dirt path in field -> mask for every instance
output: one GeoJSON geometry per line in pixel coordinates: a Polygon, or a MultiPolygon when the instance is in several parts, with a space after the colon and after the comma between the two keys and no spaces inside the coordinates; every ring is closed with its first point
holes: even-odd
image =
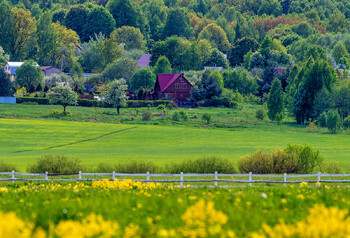
{"type": "MultiPolygon", "coordinates": [[[[127,128],[120,130],[104,134],[100,136],[93,138],[86,139],[74,142],[64,144],[53,146],[48,147],[43,149],[35,149],[38,150],[43,150],[59,148],[63,147],[77,144],[87,142],[104,138],[108,136],[109,136],[120,133],[126,131],[131,130],[137,128],[137,126],[133,127],[127,128]]],[[[18,153],[25,152],[36,151],[34,150],[21,150],[12,152],[13,153],[18,153]]]]}

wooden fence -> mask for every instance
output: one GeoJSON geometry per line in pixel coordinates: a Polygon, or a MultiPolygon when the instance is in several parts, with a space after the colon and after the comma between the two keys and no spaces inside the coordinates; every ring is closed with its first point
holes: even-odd
{"type": "MultiPolygon", "coordinates": [[[[14,171],[10,172],[0,172],[0,181],[21,181],[44,182],[67,181],[96,181],[106,179],[112,180],[119,179],[130,179],[133,181],[138,181],[147,183],[151,182],[162,183],[178,183],[182,188],[185,183],[205,183],[205,185],[201,185],[199,186],[216,187],[228,187],[228,184],[245,184],[251,186],[255,183],[280,184],[303,183],[301,182],[312,183],[350,183],[350,179],[346,179],[350,176],[350,174],[324,174],[320,173],[314,174],[291,174],[289,175],[285,173],[283,175],[263,174],[254,174],[250,172],[249,174],[220,174],[216,172],[212,174],[185,174],[181,172],[180,174],[152,174],[148,172],[144,174],[113,173],[84,173],[82,172],[70,174],[50,174],[47,172],[42,174],[40,173],[20,173],[14,171]],[[218,183],[224,183],[226,186],[218,186],[218,183]],[[36,177],[34,178],[25,178],[27,177],[36,177]]],[[[196,187],[192,185],[191,187],[196,187]]]]}

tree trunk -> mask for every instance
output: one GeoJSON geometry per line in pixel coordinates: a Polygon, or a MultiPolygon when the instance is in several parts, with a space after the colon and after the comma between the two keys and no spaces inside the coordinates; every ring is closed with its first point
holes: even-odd
{"type": "Polygon", "coordinates": [[[118,116],[120,113],[120,108],[121,107],[117,106],[117,110],[118,116]]]}
{"type": "Polygon", "coordinates": [[[64,115],[66,115],[66,106],[64,104],[63,108],[64,106],[64,115]]]}

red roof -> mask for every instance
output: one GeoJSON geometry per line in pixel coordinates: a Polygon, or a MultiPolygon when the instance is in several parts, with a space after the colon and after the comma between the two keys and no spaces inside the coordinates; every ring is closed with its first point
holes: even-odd
{"type": "Polygon", "coordinates": [[[183,74],[157,74],[157,79],[159,83],[160,87],[160,91],[162,91],[162,92],[168,88],[178,77],[182,75],[183,74]]]}
{"type": "Polygon", "coordinates": [[[44,71],[51,68],[57,68],[53,66],[43,66],[40,68],[44,71]]]}

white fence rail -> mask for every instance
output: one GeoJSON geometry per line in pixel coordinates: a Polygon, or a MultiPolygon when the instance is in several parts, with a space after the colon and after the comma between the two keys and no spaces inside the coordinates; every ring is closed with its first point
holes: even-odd
{"type": "MultiPolygon", "coordinates": [[[[185,174],[182,172],[179,174],[152,174],[148,172],[144,174],[118,173],[114,172],[110,173],[85,173],[81,172],[72,174],[49,174],[48,172],[44,173],[20,173],[14,171],[10,172],[0,172],[0,181],[23,181],[44,182],[67,181],[96,181],[106,179],[112,180],[119,179],[121,180],[126,179],[130,179],[134,181],[163,183],[179,183],[181,188],[186,183],[212,183],[212,186],[218,186],[218,183],[223,183],[227,184],[231,183],[246,184],[250,186],[254,183],[267,183],[286,184],[307,182],[308,183],[350,183],[350,174],[324,174],[320,173],[314,174],[291,174],[289,175],[285,173],[280,175],[268,174],[254,174],[250,172],[249,174],[220,174],[216,172],[212,174],[185,174]],[[60,176],[61,178],[52,179],[48,177],[57,177],[60,176]],[[68,177],[76,176],[79,178],[65,178],[68,177]],[[1,178],[4,176],[8,176],[8,178],[1,178]],[[37,177],[35,178],[25,178],[27,177],[37,177]],[[272,178],[276,180],[268,180],[272,178]],[[292,179],[299,179],[297,180],[290,180],[292,179]],[[197,179],[196,177],[201,177],[197,179]]],[[[227,186],[220,186],[222,187],[228,187],[227,186]]]]}

